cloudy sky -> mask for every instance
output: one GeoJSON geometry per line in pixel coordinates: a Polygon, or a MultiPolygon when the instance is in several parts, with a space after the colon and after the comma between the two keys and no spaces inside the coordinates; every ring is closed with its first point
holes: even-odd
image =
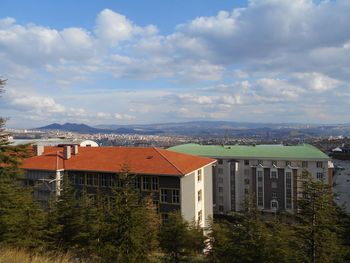
{"type": "Polygon", "coordinates": [[[45,1],[25,0],[2,0],[0,12],[0,77],[7,79],[6,91],[0,100],[0,116],[9,117],[8,127],[36,127],[54,122],[75,122],[91,124],[118,124],[205,120],[216,120],[266,122],[340,123],[350,122],[350,0],[313,1],[309,0],[254,0],[246,1],[224,0],[193,0],[175,1],[153,0],[144,1],[76,0],[45,1]]]}

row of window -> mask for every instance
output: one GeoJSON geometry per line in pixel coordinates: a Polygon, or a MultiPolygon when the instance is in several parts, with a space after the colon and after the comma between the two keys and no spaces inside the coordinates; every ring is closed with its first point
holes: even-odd
{"type": "MultiPolygon", "coordinates": [[[[301,165],[303,169],[304,168],[308,168],[308,161],[302,161],[301,165]]],[[[317,162],[316,163],[316,167],[319,168],[323,168],[323,162],[319,161],[317,162]]],[[[244,164],[245,166],[249,166],[250,162],[250,160],[244,160],[244,164]]],[[[272,160],[271,162],[273,166],[277,166],[277,162],[276,160],[272,160]]],[[[291,165],[291,161],[285,161],[285,166],[289,166],[291,165]]],[[[258,165],[263,165],[264,161],[262,160],[258,160],[258,165]]]]}
{"type": "MultiPolygon", "coordinates": [[[[99,187],[111,187],[115,186],[119,187],[123,187],[123,181],[110,174],[105,174],[88,173],[84,174],[74,174],[70,175],[73,184],[78,185],[82,185],[99,187]]],[[[157,191],[159,188],[159,178],[155,177],[137,176],[134,180],[134,189],[140,189],[146,191],[157,191]]]]}

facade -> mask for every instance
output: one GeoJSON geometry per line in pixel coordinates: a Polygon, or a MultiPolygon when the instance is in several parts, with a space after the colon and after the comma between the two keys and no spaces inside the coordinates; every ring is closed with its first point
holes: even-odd
{"type": "Polygon", "coordinates": [[[234,145],[220,146],[188,144],[168,148],[172,151],[214,158],[218,161],[213,173],[213,195],[214,213],[218,214],[233,211],[239,211],[245,198],[248,193],[253,193],[256,198],[257,207],[261,210],[268,212],[274,212],[281,210],[292,212],[297,208],[297,201],[301,194],[302,181],[300,180],[303,169],[307,170],[311,173],[315,180],[322,180],[326,183],[332,185],[333,164],[328,156],[315,147],[306,144],[294,146],[276,145],[234,145]]]}
{"type": "Polygon", "coordinates": [[[216,161],[212,159],[173,152],[158,148],[94,147],[65,146],[61,147],[45,147],[35,145],[34,150],[34,156],[25,160],[22,166],[24,170],[27,183],[34,186],[34,197],[45,205],[51,196],[60,194],[62,176],[67,175],[74,187],[78,190],[86,189],[87,193],[92,195],[98,192],[108,195],[114,186],[120,187],[118,179],[118,174],[125,169],[135,176],[135,189],[139,190],[142,195],[151,195],[160,215],[166,220],[168,213],[175,210],[180,210],[185,219],[189,221],[195,220],[203,227],[207,226],[207,218],[212,216],[213,212],[212,189],[212,166],[216,161]]]}

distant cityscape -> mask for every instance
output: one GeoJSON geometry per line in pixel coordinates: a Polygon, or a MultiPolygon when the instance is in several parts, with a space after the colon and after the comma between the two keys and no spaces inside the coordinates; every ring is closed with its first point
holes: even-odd
{"type": "Polygon", "coordinates": [[[327,125],[283,124],[271,124],[270,128],[267,124],[235,123],[233,122],[190,122],[186,123],[176,123],[145,125],[130,125],[126,127],[102,125],[98,127],[93,127],[83,124],[76,124],[68,123],[63,125],[55,124],[33,129],[7,129],[7,132],[11,135],[9,139],[14,143],[28,143],[44,141],[48,144],[54,145],[61,142],[68,142],[76,140],[92,140],[97,142],[101,146],[152,146],[165,148],[186,143],[197,143],[206,145],[235,144],[249,145],[250,144],[293,144],[308,143],[313,145],[325,152],[330,152],[333,148],[340,147],[347,147],[350,143],[350,125],[327,125]]]}

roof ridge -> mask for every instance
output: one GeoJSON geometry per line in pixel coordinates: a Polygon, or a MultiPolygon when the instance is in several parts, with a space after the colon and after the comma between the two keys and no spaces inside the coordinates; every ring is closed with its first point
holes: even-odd
{"type": "Polygon", "coordinates": [[[183,175],[186,174],[180,170],[177,166],[167,159],[168,158],[163,155],[165,154],[163,154],[158,150],[161,150],[155,147],[151,147],[157,152],[170,164],[183,175]]]}

